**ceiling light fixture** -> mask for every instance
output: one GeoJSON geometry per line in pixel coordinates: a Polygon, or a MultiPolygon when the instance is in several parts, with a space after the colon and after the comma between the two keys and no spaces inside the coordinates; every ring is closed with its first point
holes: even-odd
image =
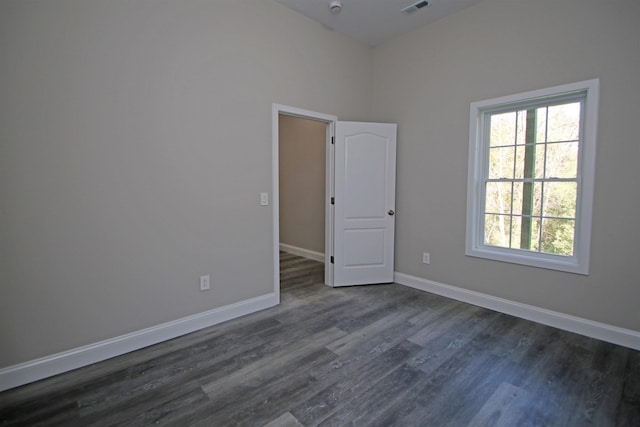
{"type": "Polygon", "coordinates": [[[342,4],[340,0],[332,0],[329,5],[329,10],[330,8],[331,13],[336,14],[340,12],[342,8],[342,4]]]}

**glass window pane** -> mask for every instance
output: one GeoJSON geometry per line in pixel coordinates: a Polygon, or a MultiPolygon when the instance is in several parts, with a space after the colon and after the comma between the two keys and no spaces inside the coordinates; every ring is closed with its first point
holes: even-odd
{"type": "Polygon", "coordinates": [[[540,232],[540,219],[536,217],[532,218],[531,231],[531,250],[534,251],[539,252],[540,250],[539,244],[540,232]]]}
{"type": "Polygon", "coordinates": [[[517,112],[516,135],[516,144],[526,144],[526,128],[527,110],[521,110],[517,112]]]}
{"type": "Polygon", "coordinates": [[[575,218],[576,210],[577,182],[546,182],[544,185],[544,216],[549,217],[575,218]]]}
{"type": "Polygon", "coordinates": [[[574,142],[549,144],[547,145],[546,164],[546,178],[577,178],[578,158],[578,141],[574,142]]]}
{"type": "Polygon", "coordinates": [[[542,223],[542,231],[541,242],[542,246],[541,251],[547,253],[570,256],[573,255],[574,231],[575,221],[571,220],[562,220],[543,218],[542,223]]]}
{"type": "Polygon", "coordinates": [[[525,153],[526,147],[522,145],[516,147],[515,166],[515,179],[523,179],[524,177],[525,153]]]}
{"type": "Polygon", "coordinates": [[[542,194],[542,190],[543,186],[541,182],[537,182],[533,184],[533,209],[532,216],[541,216],[542,194]]]}
{"type": "Polygon", "coordinates": [[[515,146],[510,147],[490,148],[489,159],[489,171],[488,175],[489,179],[498,179],[502,178],[513,179],[514,157],[515,146]]]}
{"type": "Polygon", "coordinates": [[[514,145],[515,141],[516,125],[516,112],[509,112],[505,113],[492,115],[490,121],[490,146],[495,146],[514,145]]]}
{"type": "Polygon", "coordinates": [[[487,214],[485,217],[485,236],[484,243],[488,245],[504,247],[509,247],[509,240],[511,221],[511,217],[504,215],[491,215],[487,214]]]}
{"type": "Polygon", "coordinates": [[[545,160],[546,144],[535,144],[535,163],[534,168],[535,172],[534,174],[535,178],[544,178],[545,168],[545,160]]]}
{"type": "Polygon", "coordinates": [[[488,182],[486,185],[486,196],[485,213],[492,213],[509,214],[511,211],[512,185],[510,182],[488,182]]]}
{"type": "Polygon", "coordinates": [[[516,162],[515,175],[516,179],[532,178],[536,177],[536,167],[539,161],[543,161],[538,159],[538,150],[544,150],[544,145],[538,144],[524,146],[518,146],[516,153],[516,162]],[[527,162],[531,163],[527,170],[527,162]]]}
{"type": "Polygon", "coordinates": [[[512,246],[515,248],[537,251],[538,246],[539,226],[539,219],[528,216],[517,217],[517,222],[514,216],[513,225],[512,246]]]}
{"type": "Polygon", "coordinates": [[[520,248],[521,238],[521,229],[522,217],[517,216],[511,218],[511,247],[518,249],[520,248]]]}
{"type": "MultiPolygon", "coordinates": [[[[524,182],[514,186],[514,201],[513,212],[514,214],[529,215],[536,215],[536,206],[540,204],[537,202],[535,193],[536,185],[540,186],[540,183],[524,182]]],[[[539,211],[539,206],[537,210],[539,211]]]]}
{"type": "Polygon", "coordinates": [[[548,121],[547,142],[576,140],[579,138],[580,124],[580,102],[566,104],[553,106],[548,108],[548,121]]]}
{"type": "Polygon", "coordinates": [[[536,115],[537,123],[536,142],[541,143],[546,142],[547,138],[546,137],[546,127],[547,107],[537,108],[537,117],[536,115]]]}
{"type": "Polygon", "coordinates": [[[522,204],[523,196],[524,182],[515,182],[513,185],[513,203],[512,212],[514,215],[518,215],[522,214],[522,204]]]}

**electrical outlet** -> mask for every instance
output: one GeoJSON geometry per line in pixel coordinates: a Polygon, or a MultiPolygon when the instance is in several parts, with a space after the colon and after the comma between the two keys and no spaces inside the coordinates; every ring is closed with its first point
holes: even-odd
{"type": "Polygon", "coordinates": [[[260,205],[263,206],[268,206],[269,204],[269,196],[267,192],[262,192],[260,195],[260,205]]]}
{"type": "Polygon", "coordinates": [[[202,291],[209,290],[210,288],[210,275],[200,276],[200,290],[202,291]]]}
{"type": "Polygon", "coordinates": [[[430,264],[430,253],[427,252],[423,252],[422,262],[425,264],[430,264]]]}

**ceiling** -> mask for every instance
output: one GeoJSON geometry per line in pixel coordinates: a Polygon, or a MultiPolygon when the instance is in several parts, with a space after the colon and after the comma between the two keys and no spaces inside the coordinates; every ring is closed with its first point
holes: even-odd
{"type": "Polygon", "coordinates": [[[402,34],[435,21],[455,12],[478,3],[483,0],[429,0],[429,6],[425,7],[410,15],[402,13],[402,9],[417,2],[419,0],[341,0],[342,8],[338,14],[332,13],[329,8],[330,0],[276,0],[277,2],[310,18],[322,24],[329,29],[343,34],[370,45],[375,46],[402,34]]]}

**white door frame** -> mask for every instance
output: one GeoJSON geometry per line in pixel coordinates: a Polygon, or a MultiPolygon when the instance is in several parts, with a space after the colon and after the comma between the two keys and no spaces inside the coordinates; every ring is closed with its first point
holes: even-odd
{"type": "Polygon", "coordinates": [[[334,180],[333,147],[331,142],[335,129],[335,123],[338,118],[334,116],[274,103],[272,107],[272,187],[273,233],[273,246],[274,292],[277,298],[277,304],[280,300],[279,247],[280,242],[279,235],[279,114],[319,121],[327,124],[326,131],[326,169],[325,200],[325,284],[333,286],[333,265],[330,261],[333,245],[333,216],[330,202],[332,195],[334,180]]]}

